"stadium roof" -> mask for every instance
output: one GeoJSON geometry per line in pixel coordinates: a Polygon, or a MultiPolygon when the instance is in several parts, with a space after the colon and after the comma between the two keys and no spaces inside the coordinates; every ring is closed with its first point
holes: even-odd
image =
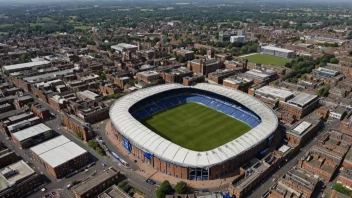
{"type": "Polygon", "coordinates": [[[262,102],[255,98],[240,91],[223,86],[202,83],[191,87],[184,86],[180,84],[170,84],[155,86],[137,91],[118,99],[111,107],[109,112],[112,123],[117,130],[135,146],[143,150],[152,154],[158,158],[177,165],[185,167],[211,167],[220,164],[241,154],[267,139],[276,129],[278,125],[277,117],[273,111],[262,102]],[[262,121],[259,125],[243,135],[215,149],[203,152],[198,152],[186,149],[167,140],[149,129],[133,117],[129,112],[130,107],[139,101],[145,98],[162,92],[180,88],[184,88],[204,90],[228,97],[237,101],[258,115],[262,121]]]}

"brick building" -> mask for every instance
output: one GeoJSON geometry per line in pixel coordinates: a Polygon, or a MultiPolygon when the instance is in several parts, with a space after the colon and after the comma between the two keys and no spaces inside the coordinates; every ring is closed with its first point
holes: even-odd
{"type": "Polygon", "coordinates": [[[16,132],[11,134],[13,140],[16,145],[23,149],[28,148],[34,145],[42,142],[50,138],[54,135],[52,129],[47,126],[41,123],[30,127],[16,132]]]}
{"type": "Polygon", "coordinates": [[[294,168],[290,170],[278,180],[276,184],[270,189],[267,197],[269,198],[273,198],[296,197],[303,197],[310,198],[316,190],[318,186],[319,181],[318,180],[314,178],[312,174],[302,169],[298,168],[294,168]]]}
{"type": "Polygon", "coordinates": [[[344,187],[346,187],[350,189],[352,188],[352,169],[350,168],[342,168],[342,169],[339,174],[337,178],[337,183],[341,183],[344,187]]]}
{"type": "Polygon", "coordinates": [[[255,90],[254,92],[254,96],[265,103],[270,107],[274,109],[278,107],[280,102],[282,101],[285,102],[289,100],[294,97],[293,93],[290,91],[273,87],[269,86],[264,86],[260,88],[255,90]]]}
{"type": "Polygon", "coordinates": [[[229,69],[219,69],[214,72],[208,74],[208,81],[211,82],[218,84],[223,84],[223,80],[228,77],[232,76],[241,72],[242,69],[240,68],[238,69],[233,70],[229,69]]]}
{"type": "Polygon", "coordinates": [[[187,68],[195,73],[201,73],[206,76],[210,73],[213,72],[214,72],[218,69],[220,69],[224,68],[224,64],[221,63],[215,60],[214,60],[195,59],[193,60],[188,62],[187,68]]]}
{"type": "Polygon", "coordinates": [[[286,102],[284,101],[280,101],[279,106],[279,108],[286,112],[288,114],[294,116],[295,119],[300,119],[312,112],[316,109],[319,104],[319,97],[316,95],[314,95],[306,93],[300,93],[291,99],[286,102]]]}
{"type": "Polygon", "coordinates": [[[229,191],[230,195],[234,195],[238,198],[246,197],[246,195],[254,189],[257,185],[258,184],[278,167],[282,159],[275,151],[272,153],[270,153],[261,160],[259,160],[256,158],[252,159],[245,167],[241,168],[241,175],[238,179],[238,180],[229,185],[229,191]]]}
{"type": "Polygon", "coordinates": [[[186,68],[181,67],[181,68],[172,69],[171,71],[163,72],[162,76],[166,83],[182,83],[184,77],[191,77],[193,74],[194,73],[186,68]]]}
{"type": "Polygon", "coordinates": [[[300,146],[304,145],[308,140],[315,136],[321,126],[322,126],[323,122],[322,116],[313,113],[308,116],[307,116],[295,124],[288,130],[286,132],[286,137],[287,141],[295,145],[300,146]]]}
{"type": "Polygon", "coordinates": [[[119,172],[115,170],[111,167],[111,168],[104,170],[89,178],[88,178],[72,188],[73,194],[74,194],[76,198],[91,198],[95,197],[102,192],[107,188],[113,185],[122,179],[119,172]]]}
{"type": "Polygon", "coordinates": [[[20,157],[13,151],[8,148],[4,147],[6,148],[1,148],[0,153],[0,168],[4,168],[4,167],[14,163],[20,160],[20,157]]]}
{"type": "Polygon", "coordinates": [[[142,72],[138,72],[136,75],[137,79],[142,81],[146,83],[149,83],[153,81],[161,78],[160,74],[158,72],[154,71],[146,71],[142,72]]]}
{"type": "Polygon", "coordinates": [[[347,153],[342,164],[343,167],[347,168],[352,169],[352,149],[350,149],[347,153]]]}
{"type": "Polygon", "coordinates": [[[185,58],[185,60],[193,60],[194,58],[194,52],[190,50],[182,49],[174,49],[173,52],[176,56],[180,56],[185,58]]]}
{"type": "Polygon", "coordinates": [[[240,90],[246,93],[247,93],[249,88],[253,85],[253,79],[244,77],[239,76],[241,75],[236,75],[224,79],[223,81],[223,85],[229,87],[240,90]]]}
{"type": "Polygon", "coordinates": [[[31,108],[34,115],[35,115],[43,120],[46,120],[51,116],[49,110],[45,108],[40,104],[38,103],[34,103],[31,108]]]}
{"type": "Polygon", "coordinates": [[[38,175],[31,167],[22,160],[18,161],[5,167],[0,170],[1,183],[0,190],[0,197],[5,198],[21,198],[28,197],[35,189],[39,187],[45,183],[44,177],[42,175],[38,175]]]}
{"type": "Polygon", "coordinates": [[[34,101],[32,97],[29,95],[24,95],[26,96],[21,96],[16,99],[15,98],[14,104],[17,110],[18,109],[19,109],[33,102],[34,101]]]}
{"type": "Polygon", "coordinates": [[[89,123],[87,123],[80,119],[74,115],[70,115],[65,113],[63,115],[62,113],[63,124],[72,132],[76,135],[80,137],[85,141],[87,141],[93,138],[93,134],[94,135],[89,123]]]}
{"type": "Polygon", "coordinates": [[[85,150],[73,142],[68,139],[64,136],[61,135],[57,137],[30,148],[34,159],[40,161],[47,170],[52,176],[58,179],[63,177],[68,174],[72,173],[72,172],[85,166],[89,163],[89,153],[85,150]]]}
{"type": "Polygon", "coordinates": [[[199,73],[197,74],[192,74],[194,75],[190,77],[186,76],[188,77],[183,77],[183,84],[187,86],[195,85],[195,84],[204,82],[205,80],[205,76],[203,74],[199,73]]]}

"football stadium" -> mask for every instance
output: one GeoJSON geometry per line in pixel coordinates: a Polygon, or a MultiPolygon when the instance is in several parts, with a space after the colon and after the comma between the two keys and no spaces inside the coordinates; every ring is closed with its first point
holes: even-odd
{"type": "Polygon", "coordinates": [[[202,83],[191,87],[175,84],[168,84],[142,89],[120,98],[110,108],[110,116],[113,132],[126,150],[139,158],[145,163],[166,174],[179,178],[191,180],[211,180],[226,176],[257,155],[265,152],[272,142],[274,133],[278,126],[278,120],[274,112],[261,101],[243,92],[223,86],[202,83]]]}

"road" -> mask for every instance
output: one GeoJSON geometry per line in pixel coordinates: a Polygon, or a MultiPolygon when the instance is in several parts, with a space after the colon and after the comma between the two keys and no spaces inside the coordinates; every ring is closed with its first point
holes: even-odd
{"type": "MultiPolygon", "coordinates": [[[[48,190],[45,192],[38,192],[29,196],[32,198],[36,198],[41,197],[51,191],[55,190],[59,192],[65,196],[63,197],[74,197],[72,191],[67,189],[66,186],[74,180],[78,181],[84,179],[89,176],[89,174],[95,171],[101,171],[105,168],[110,167],[113,167],[127,177],[131,186],[136,188],[143,192],[149,197],[155,197],[155,189],[156,187],[145,182],[145,178],[132,171],[139,169],[136,165],[128,159],[122,158],[126,161],[131,165],[132,169],[128,169],[123,166],[119,165],[120,163],[112,157],[108,156],[101,156],[91,148],[84,142],[76,137],[73,133],[69,131],[61,124],[62,122],[60,113],[53,109],[52,109],[50,105],[36,98],[32,93],[28,93],[33,96],[32,97],[44,107],[50,110],[52,113],[56,115],[54,118],[45,122],[44,123],[51,128],[57,133],[66,137],[78,145],[86,150],[91,154],[92,160],[96,162],[96,165],[90,167],[88,172],[80,172],[86,168],[84,166],[79,173],[67,179],[61,179],[57,180],[51,176],[41,164],[36,161],[31,159],[31,155],[29,150],[24,150],[20,149],[10,140],[5,140],[6,136],[2,133],[0,133],[2,138],[6,141],[5,145],[12,149],[22,157],[26,161],[33,163],[38,173],[43,173],[50,180],[49,184],[44,187],[48,190]],[[101,166],[102,163],[106,164],[106,167],[101,166]]],[[[107,145],[110,150],[115,148],[111,145],[107,145]]],[[[105,126],[101,128],[105,130],[105,126]]],[[[118,151],[115,153],[119,153],[118,151]]],[[[123,157],[122,155],[119,156],[123,157]]]]}
{"type": "Polygon", "coordinates": [[[339,120],[335,120],[330,124],[326,124],[324,123],[322,128],[319,130],[318,135],[314,138],[308,143],[304,145],[296,156],[290,160],[288,162],[275,172],[274,172],[272,176],[267,178],[263,183],[258,186],[248,197],[249,198],[258,198],[263,196],[275,183],[273,180],[275,178],[277,181],[277,178],[283,175],[296,165],[299,159],[316,143],[318,139],[330,129],[333,128],[337,128],[339,124],[339,120]]]}

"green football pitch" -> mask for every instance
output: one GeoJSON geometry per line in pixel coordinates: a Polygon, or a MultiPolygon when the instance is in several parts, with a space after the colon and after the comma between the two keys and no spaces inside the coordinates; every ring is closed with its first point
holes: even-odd
{"type": "Polygon", "coordinates": [[[278,66],[285,66],[286,63],[291,62],[292,59],[277,57],[278,56],[273,56],[265,54],[255,54],[253,55],[252,55],[244,57],[246,59],[250,62],[256,63],[258,64],[262,64],[278,66]]]}
{"type": "Polygon", "coordinates": [[[160,112],[141,120],[141,123],[164,138],[182,147],[195,151],[207,151],[218,147],[237,138],[250,130],[250,126],[236,119],[210,108],[200,104],[191,102],[182,104],[160,112]]]}

